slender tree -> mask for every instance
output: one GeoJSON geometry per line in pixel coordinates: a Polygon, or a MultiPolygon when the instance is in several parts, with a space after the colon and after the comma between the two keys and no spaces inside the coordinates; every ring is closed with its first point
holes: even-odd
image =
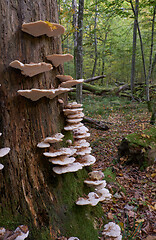
{"type": "Polygon", "coordinates": [[[131,94],[133,100],[134,83],[135,81],[135,65],[136,51],[137,35],[137,24],[138,14],[139,0],[136,0],[135,3],[135,16],[134,20],[133,33],[133,43],[132,58],[131,73],[131,94]]]}
{"type": "MultiPolygon", "coordinates": [[[[77,41],[77,48],[76,63],[77,65],[76,64],[77,79],[82,79],[83,77],[83,40],[83,18],[84,4],[84,0],[79,0],[79,4],[78,19],[78,24],[77,41]]],[[[82,84],[78,84],[76,87],[76,98],[77,102],[82,103],[82,84]]]]}
{"type": "Polygon", "coordinates": [[[94,53],[95,58],[94,59],[94,63],[92,73],[92,77],[96,76],[95,75],[96,68],[98,56],[97,45],[97,32],[96,34],[97,28],[97,15],[98,11],[97,6],[97,0],[95,2],[95,10],[94,25],[94,49],[95,55],[94,53]]]}

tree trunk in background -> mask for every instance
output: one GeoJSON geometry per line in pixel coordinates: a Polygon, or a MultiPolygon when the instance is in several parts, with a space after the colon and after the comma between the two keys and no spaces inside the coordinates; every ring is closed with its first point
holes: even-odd
{"type": "MultiPolygon", "coordinates": [[[[154,8],[153,15],[152,24],[151,39],[151,46],[150,50],[149,65],[149,72],[147,78],[147,86],[149,86],[149,80],[151,76],[152,70],[152,63],[153,49],[154,33],[154,27],[155,19],[156,9],[156,5],[154,8]]],[[[149,92],[149,87],[147,87],[146,90],[146,95],[147,101],[150,101],[149,92]]]]}
{"type": "Polygon", "coordinates": [[[98,56],[97,47],[97,37],[96,33],[97,23],[97,0],[96,0],[95,7],[95,11],[94,26],[94,43],[95,55],[94,64],[92,72],[92,77],[96,76],[95,75],[96,68],[98,56]]]}
{"type": "MultiPolygon", "coordinates": [[[[79,5],[78,20],[78,24],[77,41],[77,59],[76,63],[77,63],[76,69],[77,75],[77,79],[82,79],[83,77],[83,46],[82,38],[83,40],[83,16],[84,4],[84,0],[79,0],[79,5]]],[[[76,98],[77,102],[82,103],[82,83],[76,86],[76,98]]]]}
{"type": "Polygon", "coordinates": [[[74,31],[73,35],[74,43],[74,76],[76,80],[77,78],[77,74],[76,70],[77,62],[76,63],[77,55],[77,28],[78,30],[77,21],[77,0],[72,0],[73,17],[73,27],[74,31]]]}
{"type": "Polygon", "coordinates": [[[133,98],[134,87],[135,77],[135,64],[136,52],[136,48],[137,32],[137,24],[138,14],[138,10],[139,0],[136,0],[135,3],[135,16],[134,20],[133,35],[133,47],[132,58],[131,73],[131,90],[132,100],[133,98]]]}
{"type": "MultiPolygon", "coordinates": [[[[107,39],[108,34],[108,30],[105,34],[105,39],[103,41],[103,45],[102,58],[102,70],[101,75],[104,75],[105,67],[105,47],[107,39]]],[[[101,83],[103,86],[104,82],[104,78],[102,78],[101,83]]]]}
{"type": "MultiPolygon", "coordinates": [[[[0,171],[0,227],[5,227],[13,230],[19,225],[23,224],[28,225],[30,232],[28,239],[40,240],[45,239],[57,239],[57,235],[64,235],[67,237],[74,235],[81,239],[98,239],[98,234],[93,225],[93,217],[91,214],[91,208],[82,208],[75,205],[76,199],[88,189],[84,188],[83,181],[88,173],[84,170],[57,176],[52,170],[52,165],[43,154],[44,150],[35,147],[42,139],[55,133],[63,131],[65,119],[63,114],[58,104],[57,97],[52,100],[43,98],[36,102],[34,102],[18,95],[17,90],[22,89],[41,88],[48,89],[52,86],[57,87],[59,83],[55,76],[62,73],[61,67],[57,68],[45,73],[40,74],[31,78],[21,74],[19,70],[9,67],[10,62],[17,59],[25,63],[46,61],[46,55],[57,53],[61,53],[61,46],[60,37],[48,38],[47,36],[35,37],[21,31],[21,26],[23,22],[28,22],[40,20],[46,20],[52,22],[58,22],[58,17],[57,4],[55,0],[36,0],[32,1],[24,0],[17,1],[5,0],[1,0],[0,9],[1,14],[0,17],[0,78],[1,82],[0,93],[0,130],[3,134],[1,137],[1,147],[11,147],[10,153],[1,159],[4,169],[0,171]]],[[[98,206],[94,210],[96,214],[101,211],[98,206]]],[[[67,94],[60,95],[67,102],[67,94]]],[[[59,145],[54,146],[59,148],[59,145]]]]}

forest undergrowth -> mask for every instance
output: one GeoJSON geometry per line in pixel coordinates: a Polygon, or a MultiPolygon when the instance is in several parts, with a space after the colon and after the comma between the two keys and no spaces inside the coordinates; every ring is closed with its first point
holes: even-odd
{"type": "MultiPolygon", "coordinates": [[[[102,203],[104,213],[107,217],[108,221],[113,221],[119,224],[123,233],[123,239],[141,239],[152,240],[156,239],[156,217],[155,213],[156,209],[156,201],[155,197],[156,189],[156,169],[154,164],[141,171],[139,166],[133,164],[129,165],[122,164],[117,161],[118,146],[123,138],[130,133],[139,132],[150,127],[150,114],[145,103],[134,102],[116,97],[103,97],[91,95],[85,95],[83,101],[85,117],[86,116],[97,119],[105,122],[109,129],[110,130],[104,131],[96,129],[87,125],[89,128],[91,135],[89,139],[92,149],[92,154],[96,157],[97,161],[92,167],[93,170],[101,170],[104,172],[107,183],[107,187],[113,195],[111,203],[102,203]]],[[[99,219],[99,229],[103,227],[103,219],[99,219]]]]}

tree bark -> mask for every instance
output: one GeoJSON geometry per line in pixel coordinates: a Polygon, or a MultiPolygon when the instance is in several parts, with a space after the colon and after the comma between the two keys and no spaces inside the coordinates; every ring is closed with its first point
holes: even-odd
{"type": "MultiPolygon", "coordinates": [[[[1,146],[10,147],[11,151],[6,156],[0,159],[5,168],[0,171],[0,227],[5,227],[10,229],[14,229],[21,224],[28,225],[30,232],[28,239],[55,239],[62,234],[68,237],[75,235],[81,239],[97,239],[98,235],[92,224],[93,220],[91,214],[91,209],[80,209],[74,204],[80,194],[83,195],[84,188],[83,181],[87,176],[87,172],[84,169],[76,173],[70,173],[59,176],[52,171],[52,165],[47,158],[43,156],[43,150],[36,147],[42,139],[55,133],[63,131],[65,119],[58,105],[57,97],[52,100],[44,98],[34,102],[18,95],[17,90],[24,89],[39,88],[48,89],[52,86],[57,87],[59,83],[56,77],[57,74],[62,74],[62,68],[58,67],[48,72],[37,75],[31,78],[21,74],[20,70],[9,67],[9,63],[16,59],[24,63],[37,62],[46,61],[47,54],[61,53],[61,43],[59,37],[49,38],[47,36],[35,37],[21,31],[21,26],[23,22],[28,22],[40,20],[40,19],[52,22],[58,22],[58,17],[57,4],[55,0],[36,0],[32,1],[24,0],[17,1],[1,0],[0,9],[0,37],[0,77],[1,81],[0,92],[0,130],[3,134],[1,137],[1,146]]],[[[60,96],[67,102],[67,93],[60,96]]],[[[53,144],[57,148],[61,145],[53,144]]]]}
{"type": "MultiPolygon", "coordinates": [[[[79,5],[78,20],[78,24],[77,41],[77,61],[76,59],[77,67],[76,65],[77,73],[77,79],[83,79],[83,54],[82,47],[83,41],[82,43],[83,35],[83,16],[84,4],[84,0],[79,0],[79,5]]],[[[76,86],[77,91],[76,92],[76,98],[77,102],[82,103],[82,83],[76,86]]]]}

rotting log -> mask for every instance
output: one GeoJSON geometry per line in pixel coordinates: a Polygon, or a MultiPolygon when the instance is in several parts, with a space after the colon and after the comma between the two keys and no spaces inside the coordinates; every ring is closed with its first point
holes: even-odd
{"type": "MultiPolygon", "coordinates": [[[[28,239],[40,240],[47,239],[56,239],[61,235],[69,237],[73,235],[85,240],[98,239],[98,234],[93,225],[96,216],[102,213],[100,206],[94,207],[94,212],[92,207],[83,207],[74,205],[77,198],[90,190],[84,186],[83,181],[87,176],[87,172],[84,168],[76,173],[69,173],[57,176],[52,170],[53,166],[43,154],[43,149],[37,149],[36,145],[44,138],[58,132],[62,132],[65,122],[64,116],[60,109],[56,96],[53,100],[43,98],[36,102],[34,102],[18,95],[17,90],[22,89],[40,88],[49,89],[52,84],[55,88],[59,85],[56,75],[63,73],[62,67],[55,68],[51,71],[37,75],[31,78],[23,76],[19,70],[9,67],[10,62],[16,59],[24,63],[36,62],[46,61],[47,54],[61,53],[61,44],[60,37],[48,38],[47,36],[35,37],[21,31],[21,26],[23,22],[28,22],[40,20],[47,20],[51,22],[58,22],[58,17],[57,4],[55,0],[36,0],[32,1],[24,0],[17,1],[1,0],[0,9],[0,77],[1,81],[0,94],[0,130],[3,134],[1,137],[1,146],[10,147],[10,153],[1,159],[1,163],[4,165],[4,169],[0,171],[0,227],[3,227],[14,230],[20,224],[28,225],[30,233],[28,239]]],[[[67,93],[61,95],[65,103],[67,102],[67,93]]],[[[54,146],[58,148],[59,144],[54,146]]]]}
{"type": "Polygon", "coordinates": [[[105,131],[109,129],[109,127],[103,122],[105,121],[101,121],[88,117],[84,117],[83,120],[83,122],[89,123],[91,127],[93,127],[97,129],[104,130],[105,131]]]}

